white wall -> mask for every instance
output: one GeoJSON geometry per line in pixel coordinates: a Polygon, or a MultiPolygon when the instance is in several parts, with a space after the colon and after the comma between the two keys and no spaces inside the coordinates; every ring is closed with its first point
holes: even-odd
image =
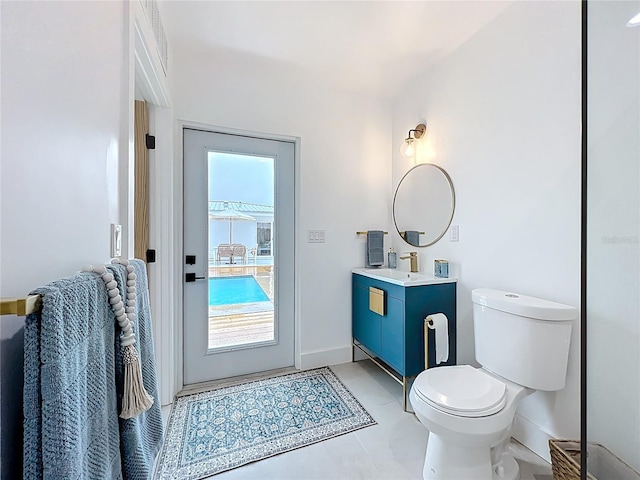
{"type": "Polygon", "coordinates": [[[356,237],[356,231],[387,227],[391,202],[387,194],[391,170],[390,149],[391,110],[380,100],[332,90],[288,65],[249,56],[240,52],[202,50],[194,45],[183,45],[172,38],[170,77],[176,119],[260,133],[300,137],[299,180],[298,266],[295,272],[300,286],[299,299],[301,367],[306,367],[343,362],[350,360],[351,318],[350,269],[364,265],[364,238],[356,237]],[[326,244],[310,244],[305,241],[308,229],[326,230],[326,244]]]}
{"type": "MultiPolygon", "coordinates": [[[[79,271],[83,264],[104,262],[110,259],[109,227],[111,222],[120,223],[119,164],[128,148],[127,142],[122,142],[122,127],[128,125],[121,112],[127,110],[128,94],[122,94],[129,75],[123,57],[126,51],[125,8],[121,2],[1,2],[2,57],[1,70],[1,174],[0,292],[2,296],[25,296],[31,289],[79,271]]],[[[23,318],[3,316],[0,323],[1,351],[1,390],[2,478],[19,478],[21,463],[23,318]]]]}
{"type": "MultiPolygon", "coordinates": [[[[433,272],[433,259],[446,258],[451,262],[453,275],[458,276],[458,362],[474,362],[471,290],[480,287],[508,290],[580,307],[580,4],[576,1],[566,2],[517,2],[437,66],[412,80],[404,90],[412,94],[401,96],[395,101],[393,119],[393,187],[413,164],[399,155],[399,147],[408,130],[424,119],[428,124],[428,138],[419,145],[418,160],[434,162],[449,171],[456,191],[456,208],[453,224],[460,226],[460,241],[452,244],[446,236],[434,246],[419,250],[421,271],[433,272]]],[[[566,389],[555,393],[536,393],[523,401],[516,435],[540,454],[548,457],[547,434],[576,439],[579,433],[579,324],[577,320],[573,331],[566,389]]],[[[401,252],[408,248],[395,234],[394,243],[401,252]]]]}
{"type": "Polygon", "coordinates": [[[589,441],[601,443],[640,472],[640,338],[640,157],[640,27],[626,28],[626,22],[640,11],[640,1],[589,2],[588,54],[589,66],[588,168],[587,335],[587,433],[589,441]]]}

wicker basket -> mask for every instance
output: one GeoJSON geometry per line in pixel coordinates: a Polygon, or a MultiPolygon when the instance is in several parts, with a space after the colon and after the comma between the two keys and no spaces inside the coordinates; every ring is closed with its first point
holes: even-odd
{"type": "Polygon", "coordinates": [[[580,480],[580,458],[581,450],[579,441],[550,439],[549,444],[553,476],[553,480],[580,480]]]}
{"type": "MultiPolygon", "coordinates": [[[[615,479],[640,480],[640,474],[605,447],[597,443],[588,443],[589,465],[587,475],[588,480],[611,480],[615,479]]],[[[580,462],[581,450],[579,441],[550,439],[549,444],[552,466],[553,480],[580,480],[580,462]]]]}

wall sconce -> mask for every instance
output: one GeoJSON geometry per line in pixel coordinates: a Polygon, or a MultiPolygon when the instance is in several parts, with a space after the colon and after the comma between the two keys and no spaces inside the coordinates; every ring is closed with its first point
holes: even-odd
{"type": "Polygon", "coordinates": [[[403,142],[400,149],[402,155],[407,158],[411,158],[415,156],[416,152],[416,146],[417,140],[423,137],[426,132],[426,124],[419,124],[413,129],[409,130],[407,138],[403,142]]]}

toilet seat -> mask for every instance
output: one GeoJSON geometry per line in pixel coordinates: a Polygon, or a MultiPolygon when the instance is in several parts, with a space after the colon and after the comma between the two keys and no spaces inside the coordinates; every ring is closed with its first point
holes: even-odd
{"type": "Polygon", "coordinates": [[[506,385],[502,382],[479,369],[466,365],[435,367],[422,372],[414,381],[413,388],[419,398],[433,407],[443,412],[462,417],[482,417],[492,415],[502,410],[506,402],[506,385]]]}

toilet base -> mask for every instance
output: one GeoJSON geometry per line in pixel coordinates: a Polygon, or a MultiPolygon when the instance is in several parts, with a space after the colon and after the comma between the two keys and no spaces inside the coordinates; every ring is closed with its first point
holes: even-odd
{"type": "Polygon", "coordinates": [[[502,455],[502,460],[498,466],[494,467],[493,476],[493,480],[519,480],[520,476],[519,467],[516,461],[510,453],[504,452],[502,455]]]}
{"type": "Polygon", "coordinates": [[[516,480],[520,478],[518,465],[514,458],[507,452],[503,452],[501,462],[493,467],[491,463],[491,451],[489,446],[464,446],[443,442],[439,436],[430,432],[429,435],[423,473],[423,480],[459,480],[463,479],[486,480],[516,480]]]}
{"type": "Polygon", "coordinates": [[[489,446],[472,447],[443,442],[440,436],[430,432],[428,440],[423,473],[424,480],[454,480],[467,479],[492,480],[492,468],[489,446]]]}

